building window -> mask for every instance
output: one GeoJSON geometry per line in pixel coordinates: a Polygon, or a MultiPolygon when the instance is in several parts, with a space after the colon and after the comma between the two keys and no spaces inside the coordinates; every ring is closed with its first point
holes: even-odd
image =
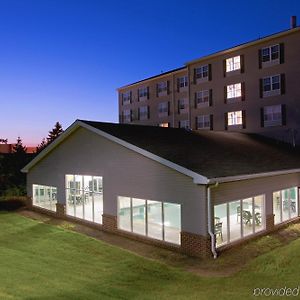
{"type": "Polygon", "coordinates": [[[178,102],[178,112],[181,113],[185,113],[188,107],[188,103],[187,99],[179,99],[178,102]]]}
{"type": "Polygon", "coordinates": [[[159,115],[163,116],[161,115],[164,115],[165,116],[169,114],[169,103],[167,102],[162,102],[158,104],[158,111],[159,115]]]}
{"type": "Polygon", "coordinates": [[[188,86],[188,78],[187,76],[183,76],[183,77],[178,78],[177,84],[178,86],[179,91],[180,89],[188,86]]]}
{"type": "Polygon", "coordinates": [[[199,115],[201,116],[197,116],[197,129],[210,129],[211,124],[210,123],[210,115],[199,115]]]}
{"type": "Polygon", "coordinates": [[[179,123],[179,128],[183,128],[188,129],[190,128],[189,124],[189,120],[180,120],[179,123]]]}
{"type": "Polygon", "coordinates": [[[139,100],[141,97],[142,99],[144,98],[148,98],[148,87],[142,87],[144,88],[139,88],[138,91],[139,100]]]}
{"type": "Polygon", "coordinates": [[[180,245],[181,221],[181,205],[172,203],[126,197],[118,196],[118,228],[127,231],[152,238],[180,245]]]}
{"type": "Polygon", "coordinates": [[[242,84],[240,83],[235,83],[237,84],[228,85],[227,88],[227,99],[238,98],[238,97],[242,97],[242,84]]]}
{"type": "Polygon", "coordinates": [[[49,210],[54,211],[56,211],[57,195],[57,189],[56,187],[48,186],[33,184],[33,205],[36,206],[49,210]]]}
{"type": "Polygon", "coordinates": [[[276,76],[272,76],[263,78],[263,92],[268,92],[276,90],[280,90],[280,75],[274,75],[276,76]]]}
{"type": "Polygon", "coordinates": [[[217,205],[214,206],[214,230],[216,238],[216,243],[217,247],[231,242],[253,234],[260,231],[265,229],[265,195],[259,195],[257,196],[248,198],[217,205]]]}
{"type": "Polygon", "coordinates": [[[200,91],[196,92],[195,96],[196,100],[196,107],[207,106],[205,105],[209,106],[210,95],[209,90],[202,90],[204,91],[200,91]]]}
{"type": "Polygon", "coordinates": [[[170,127],[170,124],[167,122],[163,123],[159,123],[159,125],[157,126],[162,127],[166,127],[164,128],[170,127]]]}
{"type": "Polygon", "coordinates": [[[204,65],[206,66],[200,66],[202,67],[195,68],[195,78],[198,79],[208,78],[209,70],[209,69],[208,65],[204,65]]]}
{"type": "Polygon", "coordinates": [[[78,175],[66,175],[66,213],[71,216],[93,222],[97,223],[102,224],[103,202],[103,188],[102,177],[98,176],[78,175]]]}
{"type": "Polygon", "coordinates": [[[167,93],[168,91],[168,81],[164,81],[157,84],[157,91],[158,95],[162,93],[167,93]]]}
{"type": "Polygon", "coordinates": [[[126,122],[131,122],[132,120],[132,111],[129,109],[127,109],[123,111],[123,121],[126,122]]]}
{"type": "Polygon", "coordinates": [[[263,114],[264,112],[263,118],[265,128],[266,127],[271,126],[282,125],[282,106],[280,105],[276,105],[272,106],[267,106],[263,108],[263,114]]]}
{"type": "Polygon", "coordinates": [[[229,126],[238,125],[242,125],[243,123],[243,115],[242,111],[236,111],[232,112],[228,112],[227,114],[227,118],[228,122],[227,125],[229,126]]]}
{"type": "Polygon", "coordinates": [[[226,72],[229,72],[241,69],[241,61],[240,56],[236,56],[231,58],[226,59],[226,72]]]}
{"type": "Polygon", "coordinates": [[[298,202],[297,187],[292,187],[292,188],[281,190],[273,193],[273,212],[275,216],[274,219],[274,224],[278,224],[298,216],[298,202]]]}
{"type": "Polygon", "coordinates": [[[139,119],[141,120],[145,120],[149,118],[149,110],[148,106],[143,106],[139,108],[139,119]]]}
{"type": "Polygon", "coordinates": [[[123,93],[122,96],[123,105],[130,104],[131,102],[131,97],[132,93],[129,91],[130,92],[123,93]]]}
{"type": "Polygon", "coordinates": [[[280,48],[279,44],[268,47],[262,48],[261,52],[262,58],[262,62],[267,62],[279,59],[280,55],[280,48]]]}

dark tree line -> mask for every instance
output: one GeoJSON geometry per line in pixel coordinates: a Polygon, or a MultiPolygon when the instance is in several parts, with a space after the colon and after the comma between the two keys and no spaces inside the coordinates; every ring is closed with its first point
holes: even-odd
{"type": "MultiPolygon", "coordinates": [[[[63,131],[62,127],[58,121],[54,127],[49,133],[47,139],[43,139],[36,149],[36,153],[27,153],[26,147],[24,146],[20,137],[18,137],[17,142],[13,147],[12,153],[6,154],[0,154],[0,196],[18,196],[26,194],[26,174],[22,173],[21,169],[27,164],[39,153],[55,140],[63,131]]],[[[7,143],[7,139],[0,139],[0,143],[7,143]]]]}

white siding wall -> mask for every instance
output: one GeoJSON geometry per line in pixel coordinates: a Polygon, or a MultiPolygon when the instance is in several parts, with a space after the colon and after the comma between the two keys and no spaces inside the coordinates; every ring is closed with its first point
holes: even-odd
{"type": "Polygon", "coordinates": [[[94,175],[103,176],[104,206],[104,214],[117,215],[117,196],[128,196],[146,199],[177,203],[182,204],[181,208],[182,212],[182,230],[189,232],[203,235],[207,235],[207,228],[205,192],[205,187],[194,184],[192,179],[141,155],[84,129],[80,128],[34,167],[30,171],[27,177],[28,183],[28,193],[31,197],[33,183],[54,186],[58,187],[58,201],[65,204],[65,174],[94,175]]]}
{"type": "Polygon", "coordinates": [[[248,197],[262,194],[266,194],[266,215],[272,214],[272,197],[273,191],[276,191],[290,187],[296,186],[300,186],[300,173],[296,173],[294,174],[283,175],[277,176],[273,176],[256,179],[246,180],[227,183],[220,184],[217,188],[212,188],[212,197],[214,205],[223,203],[231,201],[243,199],[248,197]]]}

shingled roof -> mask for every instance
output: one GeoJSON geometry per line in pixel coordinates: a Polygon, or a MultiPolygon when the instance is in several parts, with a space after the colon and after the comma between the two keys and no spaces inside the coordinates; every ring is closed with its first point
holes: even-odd
{"type": "Polygon", "coordinates": [[[79,121],[111,135],[156,155],[210,179],[213,178],[238,176],[296,169],[300,168],[300,150],[287,144],[278,142],[271,139],[254,134],[238,133],[231,132],[201,131],[196,132],[183,129],[136,125],[107,123],[82,120],[79,121]]]}

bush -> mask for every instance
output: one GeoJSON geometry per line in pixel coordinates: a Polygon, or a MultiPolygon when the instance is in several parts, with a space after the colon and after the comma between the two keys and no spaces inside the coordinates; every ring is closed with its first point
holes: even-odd
{"type": "Polygon", "coordinates": [[[19,209],[26,206],[27,201],[27,197],[22,197],[18,196],[16,197],[0,197],[0,211],[11,211],[19,209]]]}

